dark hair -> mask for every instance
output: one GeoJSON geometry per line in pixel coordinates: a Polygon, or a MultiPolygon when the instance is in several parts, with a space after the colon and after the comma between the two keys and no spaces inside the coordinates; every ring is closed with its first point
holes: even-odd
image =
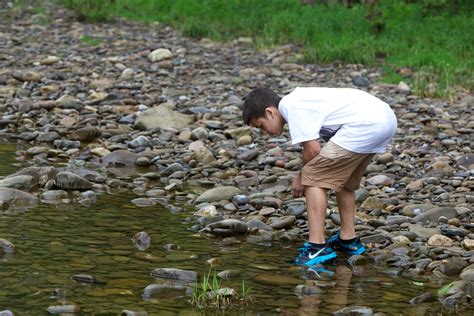
{"type": "Polygon", "coordinates": [[[244,122],[248,125],[252,119],[256,118],[265,117],[265,109],[268,107],[278,107],[279,103],[281,99],[277,94],[270,89],[266,88],[257,88],[252,91],[246,96],[244,98],[243,110],[242,115],[244,122]]]}

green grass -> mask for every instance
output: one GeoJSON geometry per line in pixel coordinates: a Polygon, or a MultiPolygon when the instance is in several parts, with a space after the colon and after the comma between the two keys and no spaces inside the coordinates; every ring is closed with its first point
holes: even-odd
{"type": "Polygon", "coordinates": [[[419,95],[447,97],[459,88],[474,90],[474,60],[473,56],[474,44],[472,33],[474,26],[473,9],[474,1],[458,0],[461,6],[458,10],[444,0],[421,0],[415,1],[381,0],[378,10],[380,14],[370,21],[366,17],[370,10],[366,5],[359,5],[349,8],[334,4],[327,5],[302,6],[299,0],[225,0],[65,0],[65,5],[77,11],[77,16],[93,21],[108,20],[118,17],[147,22],[158,21],[180,28],[186,36],[198,38],[207,37],[220,41],[228,41],[240,36],[252,37],[257,48],[267,48],[278,44],[293,43],[301,45],[306,62],[319,63],[330,63],[335,61],[364,64],[384,68],[384,82],[398,83],[401,79],[410,84],[419,95]],[[416,73],[412,76],[404,79],[396,74],[397,68],[409,67],[416,73]],[[382,32],[373,32],[377,23],[383,24],[382,32]]]}
{"type": "MultiPolygon", "coordinates": [[[[242,281],[240,294],[236,293],[233,295],[221,295],[219,290],[223,290],[221,287],[221,281],[215,271],[209,271],[209,273],[203,275],[201,282],[196,281],[196,282],[193,288],[193,292],[191,300],[191,304],[200,309],[210,308],[222,310],[234,307],[238,307],[251,301],[252,299],[250,292],[251,288],[246,286],[243,278],[242,281]]],[[[224,288],[230,290],[229,288],[224,288]]]]}

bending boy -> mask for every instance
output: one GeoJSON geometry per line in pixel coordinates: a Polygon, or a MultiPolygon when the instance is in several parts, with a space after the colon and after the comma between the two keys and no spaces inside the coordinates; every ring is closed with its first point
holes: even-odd
{"type": "Polygon", "coordinates": [[[303,147],[303,167],[292,183],[292,196],[297,197],[306,196],[309,232],[309,240],[304,244],[295,260],[296,264],[309,266],[327,261],[336,257],[336,251],[352,254],[361,254],[365,252],[365,248],[355,233],[354,219],[355,215],[355,191],[359,188],[361,179],[366,168],[376,153],[383,153],[396,132],[397,120],[389,105],[368,93],[357,89],[305,87],[297,89],[282,98],[268,88],[258,88],[246,95],[243,110],[243,119],[246,124],[259,128],[265,133],[272,135],[282,135],[284,124],[288,124],[292,144],[301,143],[303,147]],[[324,232],[324,228],[327,205],[327,190],[335,190],[341,221],[340,231],[326,242],[324,232]],[[321,149],[320,138],[328,143],[321,149]]]}

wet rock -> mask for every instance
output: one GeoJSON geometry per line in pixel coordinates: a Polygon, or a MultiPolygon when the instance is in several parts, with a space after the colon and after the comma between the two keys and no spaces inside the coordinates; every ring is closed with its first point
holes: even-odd
{"type": "Polygon", "coordinates": [[[436,301],[436,297],[431,293],[430,292],[426,292],[410,300],[410,304],[416,305],[423,304],[423,303],[436,301]]]}
{"type": "Polygon", "coordinates": [[[235,195],[241,194],[242,191],[238,188],[230,186],[223,186],[221,187],[217,187],[209,190],[205,192],[198,197],[195,202],[197,203],[208,202],[213,202],[221,200],[226,200],[230,199],[235,195]]]}
{"type": "Polygon", "coordinates": [[[144,311],[134,311],[123,309],[125,310],[122,310],[120,315],[123,316],[148,316],[148,313],[144,311]]]}
{"type": "Polygon", "coordinates": [[[127,168],[133,167],[138,156],[136,154],[126,150],[116,150],[111,153],[105,157],[104,156],[103,162],[105,166],[118,167],[129,167],[127,168]]]}
{"type": "Polygon", "coordinates": [[[67,170],[89,181],[96,183],[105,183],[106,181],[106,177],[96,171],[83,168],[71,168],[67,170]]]}
{"type": "Polygon", "coordinates": [[[0,187],[0,202],[6,203],[12,206],[34,206],[40,201],[37,197],[31,194],[15,189],[10,188],[0,187]]]}
{"type": "Polygon", "coordinates": [[[140,250],[143,251],[149,248],[151,241],[150,237],[147,232],[143,231],[136,233],[132,238],[132,242],[135,247],[140,250]]]}
{"type": "Polygon", "coordinates": [[[68,197],[68,193],[66,191],[62,190],[50,190],[42,193],[41,196],[42,199],[48,202],[57,201],[62,201],[60,200],[65,199],[68,197]]]}
{"type": "Polygon", "coordinates": [[[366,257],[361,255],[352,255],[347,261],[349,264],[350,265],[353,267],[364,265],[368,263],[368,261],[366,257]]]}
{"type": "Polygon", "coordinates": [[[51,306],[47,308],[48,313],[53,314],[76,314],[80,312],[80,308],[78,305],[74,304],[67,304],[65,305],[57,305],[51,306]]]}
{"type": "Polygon", "coordinates": [[[0,249],[1,249],[3,253],[8,254],[13,254],[15,251],[15,247],[9,240],[2,238],[0,238],[0,249]]]}
{"type": "Polygon", "coordinates": [[[67,190],[88,190],[92,189],[93,186],[91,182],[71,172],[61,172],[56,175],[56,184],[59,188],[67,190]]]}
{"type": "Polygon", "coordinates": [[[301,281],[300,279],[289,276],[274,274],[260,274],[255,277],[254,281],[258,283],[275,286],[295,286],[299,285],[301,281]]]}
{"type": "Polygon", "coordinates": [[[179,298],[185,296],[192,296],[192,287],[188,286],[178,285],[156,284],[149,284],[144,290],[142,296],[144,300],[159,299],[172,299],[179,298]]]}
{"type": "Polygon", "coordinates": [[[151,276],[155,278],[169,279],[185,281],[190,282],[195,282],[197,278],[197,274],[195,271],[183,270],[172,268],[157,268],[151,272],[151,276]]]}
{"type": "Polygon", "coordinates": [[[75,281],[81,283],[89,284],[100,283],[102,282],[98,282],[93,276],[85,274],[77,274],[70,277],[75,281]]]}
{"type": "Polygon", "coordinates": [[[226,219],[221,221],[215,222],[208,225],[204,228],[202,232],[214,234],[220,236],[231,236],[237,234],[243,234],[247,233],[248,229],[247,225],[243,222],[239,220],[235,219],[226,219]]]}
{"type": "Polygon", "coordinates": [[[318,295],[322,292],[320,288],[316,286],[301,285],[297,285],[295,288],[295,294],[299,297],[305,296],[318,295]]]}
{"type": "Polygon", "coordinates": [[[242,272],[241,270],[234,270],[230,269],[228,270],[224,270],[218,273],[217,276],[222,279],[231,279],[236,278],[241,276],[242,272]]]}
{"type": "Polygon", "coordinates": [[[0,312],[0,316],[14,316],[14,313],[12,311],[8,310],[3,310],[1,311],[0,312]]]}
{"type": "Polygon", "coordinates": [[[33,177],[29,175],[19,175],[17,176],[11,176],[4,179],[0,179],[0,187],[3,187],[17,189],[23,191],[31,191],[36,185],[36,179],[33,177]]]}
{"type": "Polygon", "coordinates": [[[358,306],[350,306],[343,308],[334,312],[333,315],[338,316],[346,316],[351,315],[349,316],[360,315],[374,315],[374,313],[372,309],[368,307],[358,306]]]}
{"type": "Polygon", "coordinates": [[[447,276],[455,276],[459,275],[464,268],[467,267],[468,263],[466,261],[459,257],[453,257],[443,261],[442,263],[438,268],[438,270],[442,273],[447,276]]]}
{"type": "Polygon", "coordinates": [[[187,127],[192,123],[193,119],[192,117],[172,110],[169,105],[160,105],[140,113],[137,117],[135,122],[135,126],[142,129],[169,128],[174,128],[179,129],[187,127]]]}

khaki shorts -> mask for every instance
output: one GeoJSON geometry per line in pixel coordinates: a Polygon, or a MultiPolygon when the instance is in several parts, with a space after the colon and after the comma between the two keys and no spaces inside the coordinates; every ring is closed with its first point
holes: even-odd
{"type": "Polygon", "coordinates": [[[337,192],[344,188],[351,190],[355,190],[359,188],[361,179],[365,170],[374,156],[372,153],[358,153],[352,152],[341,147],[330,141],[321,149],[319,154],[310,161],[303,167],[301,175],[301,183],[305,186],[317,187],[331,189],[337,192]]]}

